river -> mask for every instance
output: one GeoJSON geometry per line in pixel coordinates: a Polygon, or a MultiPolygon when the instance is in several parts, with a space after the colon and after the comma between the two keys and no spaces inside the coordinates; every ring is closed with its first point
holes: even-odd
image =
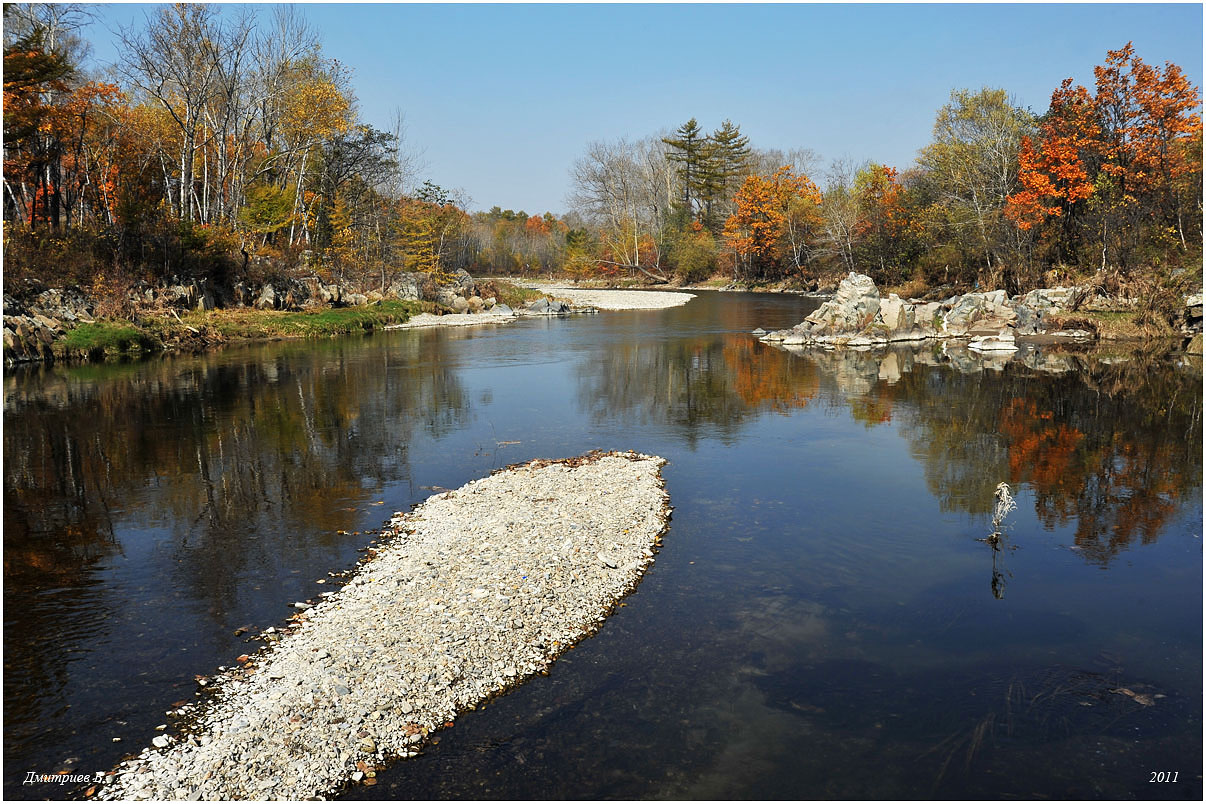
{"type": "Polygon", "coordinates": [[[460,719],[418,758],[393,765],[353,798],[1202,798],[1202,362],[1179,354],[1050,348],[987,361],[936,345],[868,353],[788,351],[759,343],[748,332],[794,325],[818,304],[806,297],[703,292],[681,308],[521,321],[508,327],[402,331],[328,340],[235,346],[204,355],[8,371],[4,378],[4,789],[7,798],[57,798],[70,792],[53,785],[21,785],[27,773],[103,771],[149,743],[172,706],[195,698],[196,680],[259,645],[246,635],[283,622],[293,603],[334,587],[327,573],[351,568],[388,514],[512,463],[606,448],[660,454],[675,514],[654,567],[600,631],[521,688],[460,719]],[[1007,481],[1018,498],[997,551],[987,543],[995,487],[1007,481]]]}

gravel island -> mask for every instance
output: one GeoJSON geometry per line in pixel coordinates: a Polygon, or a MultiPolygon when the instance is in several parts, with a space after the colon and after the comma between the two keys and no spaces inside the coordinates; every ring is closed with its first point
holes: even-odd
{"type": "Polygon", "coordinates": [[[660,473],[664,458],[631,453],[592,453],[577,458],[521,464],[432,497],[407,514],[396,514],[383,532],[384,538],[341,590],[329,592],[314,606],[299,602],[291,627],[267,630],[268,645],[216,679],[210,701],[198,705],[177,734],[156,736],[151,747],[119,765],[95,794],[101,799],[302,799],[329,794],[350,783],[372,784],[383,761],[415,755],[428,736],[465,711],[548,667],[560,653],[598,628],[619,598],[634,588],[651,562],[670,515],[669,502],[660,473]]]}

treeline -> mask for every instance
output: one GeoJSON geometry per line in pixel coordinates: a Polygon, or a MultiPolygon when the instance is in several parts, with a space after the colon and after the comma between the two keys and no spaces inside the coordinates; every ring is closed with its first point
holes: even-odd
{"type": "Polygon", "coordinates": [[[361,120],[349,71],[323,52],[317,36],[294,5],[262,10],[199,4],[159,5],[141,25],[120,31],[120,61],[102,76],[84,74],[86,5],[10,4],[4,6],[4,199],[6,279],[29,278],[111,294],[138,282],[203,277],[219,283],[272,280],[274,273],[305,272],[368,289],[383,288],[401,271],[544,274],[696,281],[719,275],[749,282],[788,281],[807,286],[856,269],[891,287],[992,286],[1014,291],[1088,272],[1117,292],[1200,280],[1202,223],[1202,133],[1199,92],[1176,65],[1149,66],[1128,46],[1109,53],[1092,89],[1063,83],[1042,116],[1017,107],[1001,89],[958,90],[937,114],[932,141],[908,167],[838,161],[823,167],[813,152],[759,149],[728,119],[709,133],[696,120],[640,141],[593,142],[572,167],[572,211],[562,216],[499,209],[470,214],[464,195],[417,178],[418,168],[406,148],[401,116],[385,131],[361,120]]]}
{"type": "Polygon", "coordinates": [[[245,9],[201,4],[164,5],[151,12],[144,25],[120,31],[121,61],[104,77],[85,75],[81,68],[88,46],[78,34],[89,18],[86,5],[6,4],[4,8],[4,203],[6,273],[11,285],[26,276],[50,284],[75,284],[105,294],[139,282],[186,278],[267,280],[275,273],[303,271],[368,288],[385,288],[397,271],[421,271],[440,275],[485,264],[498,270],[551,270],[563,261],[566,227],[550,215],[537,218],[500,210],[469,216],[464,198],[429,181],[413,188],[414,160],[405,150],[400,116],[390,132],[360,121],[349,71],[323,52],[317,36],[294,6],[278,6],[257,16],[245,9]]]}
{"type": "Polygon", "coordinates": [[[1128,44],[1097,67],[1095,92],[1066,81],[1053,94],[1049,110],[1039,117],[1015,105],[1003,89],[957,90],[936,115],[933,139],[905,171],[885,164],[834,162],[818,177],[815,157],[806,150],[788,154],[754,149],[729,120],[707,135],[693,118],[671,134],[638,141],[593,142],[572,169],[575,207],[590,225],[586,248],[571,252],[570,271],[698,280],[715,273],[758,282],[793,279],[805,284],[840,271],[859,270],[886,285],[1002,287],[1014,292],[1075,274],[1094,274],[1113,291],[1134,291],[1134,285],[1165,285],[1188,272],[1191,281],[1200,281],[1202,221],[1202,129],[1199,92],[1175,64],[1159,68],[1145,64],[1128,44]]]}

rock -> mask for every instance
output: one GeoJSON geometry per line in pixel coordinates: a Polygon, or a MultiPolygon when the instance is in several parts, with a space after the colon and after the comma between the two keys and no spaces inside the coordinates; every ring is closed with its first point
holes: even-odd
{"type": "Polygon", "coordinates": [[[455,313],[462,313],[469,312],[471,305],[466,299],[460,296],[454,296],[452,302],[451,306],[455,313]]]}
{"type": "Polygon", "coordinates": [[[497,304],[492,308],[492,312],[502,315],[514,315],[514,310],[505,304],[497,304]]]}
{"type": "Polygon", "coordinates": [[[193,281],[193,294],[194,302],[193,309],[200,311],[207,311],[212,310],[216,307],[214,296],[208,286],[207,280],[202,279],[193,281]]]}
{"type": "Polygon", "coordinates": [[[242,307],[249,306],[252,302],[252,295],[250,291],[244,283],[241,281],[236,283],[232,288],[232,301],[235,306],[242,307]]]}
{"type": "Polygon", "coordinates": [[[214,684],[222,691],[199,714],[190,738],[127,759],[101,792],[102,799],[178,799],[204,785],[205,798],[295,800],[328,796],[349,781],[372,780],[376,757],[406,757],[458,715],[538,671],[597,626],[647,567],[670,512],[659,472],[664,460],[630,453],[582,456],[559,462],[533,461],[432,497],[409,514],[395,516],[376,542],[375,552],[332,597],[286,629],[282,639],[254,656],[261,672],[232,668],[214,684]],[[324,664],[304,658],[330,654],[339,658],[324,664]],[[608,568],[593,559],[602,552],[615,567],[608,568]]]}
{"type": "Polygon", "coordinates": [[[484,300],[479,296],[474,295],[468,298],[467,303],[469,311],[473,313],[481,312],[485,306],[484,300]]]}
{"type": "Polygon", "coordinates": [[[526,310],[533,313],[542,314],[548,314],[550,307],[550,301],[546,298],[541,298],[531,302],[526,306],[526,310]]]}
{"type": "Polygon", "coordinates": [[[968,293],[958,299],[944,317],[943,331],[954,336],[968,335],[974,329],[981,332],[996,331],[1013,325],[1017,320],[1017,314],[1004,303],[1004,291],[997,291],[990,293],[968,293]]]}
{"type": "Polygon", "coordinates": [[[271,283],[265,284],[258,299],[254,303],[255,308],[261,310],[269,310],[276,309],[278,305],[276,292],[271,283]]]}
{"type": "Polygon", "coordinates": [[[483,304],[484,308],[488,310],[493,308],[497,305],[497,301],[495,297],[491,296],[492,297],[487,297],[483,300],[483,304]]]}
{"type": "Polygon", "coordinates": [[[907,332],[912,330],[917,320],[916,310],[914,306],[901,300],[894,292],[886,300],[880,299],[879,317],[889,334],[901,332],[907,332]]]}
{"type": "Polygon", "coordinates": [[[1014,336],[1008,332],[1002,332],[998,334],[976,337],[969,341],[967,348],[979,352],[1009,352],[1018,351],[1014,336]]]}
{"type": "Polygon", "coordinates": [[[834,297],[808,316],[800,326],[813,335],[832,335],[861,332],[873,322],[880,306],[880,294],[873,281],[867,276],[851,272],[840,284],[834,297]]]}
{"type": "Polygon", "coordinates": [[[1192,336],[1186,345],[1185,349],[1188,354],[1201,355],[1203,354],[1203,334],[1199,332],[1192,336]]]}
{"type": "Polygon", "coordinates": [[[343,302],[348,306],[362,306],[368,304],[368,298],[365,294],[352,293],[343,297],[343,302]]]}
{"type": "Polygon", "coordinates": [[[401,300],[419,300],[421,296],[421,275],[410,273],[400,275],[393,280],[387,288],[386,295],[401,300]]]}
{"type": "Polygon", "coordinates": [[[766,335],[767,331],[759,327],[753,330],[752,334],[759,337],[766,335]]]}
{"type": "Polygon", "coordinates": [[[159,735],[152,739],[152,745],[157,748],[165,748],[171,744],[171,738],[165,735],[159,735]]]}

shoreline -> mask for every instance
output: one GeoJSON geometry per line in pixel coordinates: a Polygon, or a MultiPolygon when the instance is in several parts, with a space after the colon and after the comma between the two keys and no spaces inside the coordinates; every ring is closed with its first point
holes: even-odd
{"type": "Polygon", "coordinates": [[[612,452],[516,465],[429,498],[407,514],[394,514],[383,538],[342,589],[322,595],[318,604],[296,603],[293,624],[280,633],[271,627],[262,636],[269,644],[220,676],[213,699],[192,707],[177,735],[160,734],[137,756],[118,765],[95,795],[101,799],[298,799],[330,794],[352,783],[373,784],[381,762],[415,756],[430,736],[462,713],[546,670],[556,657],[599,628],[619,600],[639,584],[666,529],[671,511],[661,472],[665,459],[641,454],[612,452]]]}
{"type": "Polygon", "coordinates": [[[566,312],[540,312],[521,307],[498,312],[495,308],[478,312],[448,312],[438,315],[424,310],[415,302],[388,301],[359,306],[301,312],[266,311],[238,308],[208,313],[207,324],[199,319],[161,316],[143,321],[140,326],[125,320],[91,319],[65,331],[55,331],[49,324],[30,318],[31,340],[39,345],[33,354],[14,351],[11,335],[6,327],[4,368],[62,362],[98,362],[113,358],[141,357],[172,352],[196,353],[231,344],[305,339],[387,331],[511,323],[522,318],[628,310],[665,309],[682,305],[696,297],[692,294],[662,291],[588,290],[543,286],[535,288],[573,306],[566,312]]]}

